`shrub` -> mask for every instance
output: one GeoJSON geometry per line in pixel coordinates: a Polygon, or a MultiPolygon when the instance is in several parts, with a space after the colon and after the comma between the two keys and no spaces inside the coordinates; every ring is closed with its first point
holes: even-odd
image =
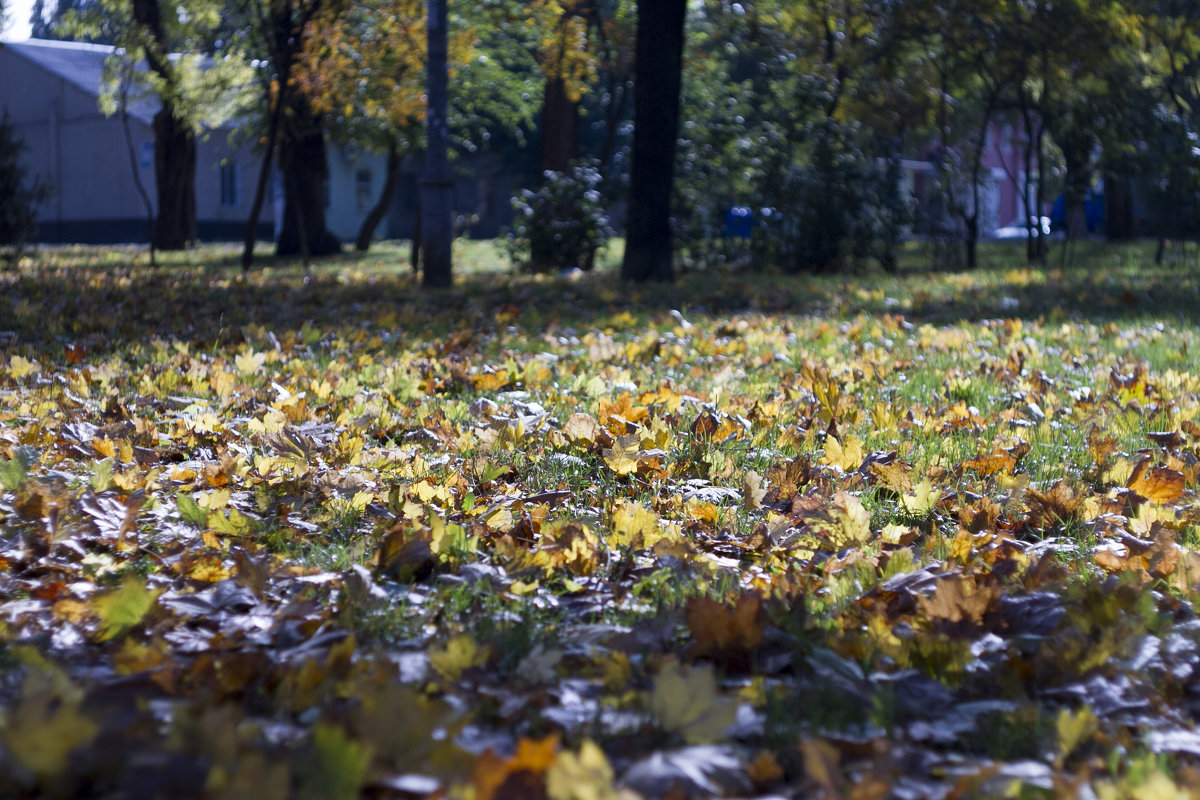
{"type": "Polygon", "coordinates": [[[38,205],[50,196],[50,187],[41,177],[29,178],[21,157],[27,148],[6,113],[0,120],[0,246],[11,245],[17,250],[36,233],[36,218],[38,205]]]}
{"type": "Polygon", "coordinates": [[[543,184],[536,189],[527,189],[513,199],[514,223],[506,237],[506,246],[513,262],[537,273],[576,268],[587,270],[592,268],[597,252],[603,248],[613,233],[600,191],[601,174],[594,165],[580,164],[565,172],[546,172],[543,184]]]}

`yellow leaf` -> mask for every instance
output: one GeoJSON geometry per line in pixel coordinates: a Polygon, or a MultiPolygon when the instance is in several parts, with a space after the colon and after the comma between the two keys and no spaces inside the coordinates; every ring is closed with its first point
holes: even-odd
{"type": "Polygon", "coordinates": [[[834,497],[830,509],[830,516],[838,524],[841,536],[840,546],[860,545],[866,542],[870,537],[870,514],[866,510],[861,501],[857,496],[840,491],[834,497]]]}
{"type": "Polygon", "coordinates": [[[911,494],[905,494],[901,496],[901,503],[905,510],[914,516],[923,517],[931,513],[940,497],[940,493],[933,486],[929,479],[924,479],[915,486],[911,494]]]}
{"type": "Polygon", "coordinates": [[[260,419],[251,419],[247,424],[247,429],[250,433],[258,435],[279,433],[283,431],[287,423],[287,417],[283,414],[274,410],[270,410],[260,419]]]}
{"type": "Polygon", "coordinates": [[[539,581],[536,579],[528,582],[520,581],[513,581],[510,586],[509,591],[513,594],[520,596],[536,592],[539,587],[539,581]]]}
{"type": "Polygon", "coordinates": [[[232,394],[236,381],[235,375],[227,370],[214,368],[211,372],[209,378],[209,383],[212,390],[217,396],[223,400],[227,399],[232,394]]]}
{"type": "Polygon", "coordinates": [[[597,420],[588,414],[580,413],[573,413],[567,420],[562,429],[562,433],[573,443],[590,447],[600,437],[602,430],[597,420]]]}
{"type": "Polygon", "coordinates": [[[211,511],[215,511],[225,508],[228,504],[231,498],[232,492],[227,488],[223,488],[201,495],[196,502],[199,507],[211,511]]]}
{"type": "Polygon", "coordinates": [[[640,449],[640,437],[635,434],[617,436],[612,448],[604,449],[602,453],[605,464],[617,475],[626,475],[636,472],[638,465],[637,455],[640,449]]]}
{"type": "Polygon", "coordinates": [[[549,800],[617,800],[618,793],[614,785],[614,772],[601,748],[589,739],[583,741],[577,754],[567,750],[561,751],[546,773],[546,789],[549,800]]]}
{"type": "Polygon", "coordinates": [[[100,619],[100,626],[96,637],[99,642],[119,637],[137,625],[153,608],[161,591],[148,589],[141,579],[135,578],[124,583],[121,588],[107,594],[94,598],[91,602],[92,609],[100,619]]]}
{"type": "Polygon", "coordinates": [[[711,743],[725,739],[725,730],[736,721],[736,708],[733,700],[719,695],[714,671],[711,665],[697,666],[685,671],[675,661],[667,663],[655,678],[648,705],[648,709],[664,731],[679,735],[689,744],[711,743]]]}
{"type": "Polygon", "coordinates": [[[261,352],[256,353],[252,351],[240,354],[235,359],[235,366],[239,374],[244,377],[251,375],[258,371],[266,363],[266,354],[261,352]]]}
{"type": "Polygon", "coordinates": [[[662,537],[659,527],[659,517],[652,511],[632,501],[626,501],[614,510],[612,518],[613,535],[610,542],[613,546],[640,549],[651,547],[662,537]]]}
{"type": "Polygon", "coordinates": [[[864,460],[864,456],[861,442],[857,437],[851,436],[844,445],[834,435],[829,435],[825,442],[825,451],[822,462],[830,465],[844,472],[851,472],[857,470],[864,460]]]}
{"type": "Polygon", "coordinates": [[[40,367],[37,362],[28,360],[18,355],[13,355],[10,359],[8,367],[11,377],[15,379],[20,379],[29,375],[40,371],[40,367]]]}
{"type": "Polygon", "coordinates": [[[1058,737],[1059,753],[1057,760],[1060,764],[1093,735],[1098,728],[1098,720],[1096,716],[1088,706],[1083,706],[1076,714],[1065,708],[1061,709],[1056,720],[1056,729],[1058,737]]]}
{"type": "Polygon", "coordinates": [[[99,732],[99,726],[80,712],[78,699],[73,697],[60,697],[47,683],[44,678],[32,676],[26,679],[23,696],[18,704],[8,713],[0,739],[14,759],[41,780],[49,780],[58,777],[66,769],[71,751],[90,743],[99,732]]]}
{"type": "Polygon", "coordinates": [[[430,651],[427,656],[435,670],[448,680],[453,681],[457,680],[467,668],[484,665],[489,659],[491,654],[491,647],[480,647],[469,634],[462,634],[449,640],[444,649],[430,651]]]}
{"type": "Polygon", "coordinates": [[[893,545],[905,545],[909,544],[917,538],[919,532],[915,527],[893,524],[889,524],[884,527],[881,532],[881,540],[885,543],[893,545]]]}

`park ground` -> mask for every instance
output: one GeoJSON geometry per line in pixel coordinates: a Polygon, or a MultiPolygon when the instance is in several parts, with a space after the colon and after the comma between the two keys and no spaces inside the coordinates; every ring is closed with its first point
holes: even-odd
{"type": "Polygon", "coordinates": [[[1195,249],[1175,249],[1156,267],[1152,245],[1082,245],[1030,267],[1017,244],[988,245],[978,271],[923,271],[918,247],[895,276],[869,270],[832,276],[690,271],[670,286],[625,286],[608,266],[594,274],[535,276],[509,272],[490,244],[458,243],[454,289],[421,291],[398,244],[313,265],[271,261],[243,276],[232,248],[164,255],[158,269],[136,248],[45,248],[0,271],[0,795],[15,797],[495,798],[818,797],[1193,797],[1200,793],[1200,361],[1200,267],[1195,249]]]}

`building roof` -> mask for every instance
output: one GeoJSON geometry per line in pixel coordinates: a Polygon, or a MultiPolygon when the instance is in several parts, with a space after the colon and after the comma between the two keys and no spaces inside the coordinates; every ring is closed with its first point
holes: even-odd
{"type": "MultiPolygon", "coordinates": [[[[116,51],[114,46],[65,41],[29,39],[21,42],[5,42],[3,48],[26,59],[84,92],[98,98],[100,93],[105,59],[116,51]]],[[[152,95],[131,93],[129,101],[129,116],[149,125],[159,107],[159,101],[152,95]]]]}

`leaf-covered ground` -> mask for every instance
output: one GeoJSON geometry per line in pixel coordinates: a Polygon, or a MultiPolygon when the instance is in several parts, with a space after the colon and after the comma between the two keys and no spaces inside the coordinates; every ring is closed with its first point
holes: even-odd
{"type": "Polygon", "coordinates": [[[603,275],[568,279],[474,273],[448,293],[422,293],[389,249],[372,261],[338,260],[305,273],[280,263],[242,278],[227,252],[208,250],[154,271],[132,250],[51,250],[0,274],[0,795],[13,797],[510,798],[1095,796],[1101,798],[1184,798],[1200,791],[1200,501],[1199,287],[1194,266],[1149,269],[1135,250],[1093,253],[1082,268],[828,279],[691,276],[672,287],[628,288],[603,275]]]}

